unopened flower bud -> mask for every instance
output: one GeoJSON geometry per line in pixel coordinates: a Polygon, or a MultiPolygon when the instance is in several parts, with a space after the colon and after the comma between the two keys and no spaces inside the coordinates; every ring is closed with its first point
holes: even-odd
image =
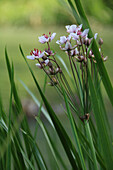
{"type": "Polygon", "coordinates": [[[53,76],[52,80],[55,85],[58,83],[56,78],[54,77],[53,76]]]}
{"type": "Polygon", "coordinates": [[[59,73],[62,73],[62,71],[60,67],[59,69],[59,73]]]}
{"type": "Polygon", "coordinates": [[[56,68],[55,73],[58,73],[59,72],[59,68],[56,68]]]}
{"type": "Polygon", "coordinates": [[[105,62],[108,58],[108,56],[104,57],[102,57],[103,61],[105,62]]]}
{"type": "Polygon", "coordinates": [[[54,76],[51,81],[51,82],[48,83],[48,85],[53,86],[58,84],[57,80],[54,76]]]}
{"type": "Polygon", "coordinates": [[[90,49],[89,56],[87,57],[92,58],[92,51],[90,49]]]}
{"type": "Polygon", "coordinates": [[[49,67],[50,75],[54,75],[55,73],[54,69],[50,68],[49,67]]]}
{"type": "Polygon", "coordinates": [[[99,52],[101,52],[101,48],[99,48],[99,52]]]}
{"type": "Polygon", "coordinates": [[[47,58],[47,56],[45,55],[41,58],[44,60],[48,59],[47,58]]]}
{"type": "Polygon", "coordinates": [[[87,41],[87,45],[88,47],[91,43],[92,39],[88,39],[87,41]]]}
{"type": "Polygon", "coordinates": [[[83,61],[84,60],[84,56],[80,56],[80,61],[83,61]]]}
{"type": "Polygon", "coordinates": [[[83,44],[87,45],[88,39],[83,39],[83,44]]]}
{"type": "Polygon", "coordinates": [[[93,53],[92,58],[95,58],[94,54],[93,53]]]}
{"type": "Polygon", "coordinates": [[[101,39],[100,37],[98,42],[100,46],[104,43],[103,42],[102,37],[101,39]]]}
{"type": "Polygon", "coordinates": [[[85,61],[84,60],[84,56],[80,55],[82,56],[75,56],[76,60],[79,62],[85,61]]]}
{"type": "Polygon", "coordinates": [[[52,81],[47,84],[50,86],[54,86],[54,83],[52,81]]]}
{"type": "Polygon", "coordinates": [[[49,62],[48,65],[51,69],[52,67],[53,66],[51,62],[49,62]]]}
{"type": "Polygon", "coordinates": [[[93,62],[96,63],[97,63],[96,60],[93,59],[93,62]]]}
{"type": "Polygon", "coordinates": [[[87,58],[84,58],[84,62],[86,65],[87,61],[87,58]]]}

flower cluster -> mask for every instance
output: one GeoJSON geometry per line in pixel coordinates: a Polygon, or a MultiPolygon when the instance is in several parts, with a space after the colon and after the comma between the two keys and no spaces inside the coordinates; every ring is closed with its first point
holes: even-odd
{"type": "MultiPolygon", "coordinates": [[[[96,64],[95,58],[94,60],[95,57],[92,51],[92,49],[91,48],[89,52],[88,53],[89,47],[89,46],[93,40],[94,37],[94,39],[96,39],[98,34],[97,33],[95,34],[93,38],[91,38],[88,38],[89,29],[85,29],[83,32],[82,28],[82,24],[78,26],[76,25],[67,25],[66,28],[68,35],[66,36],[61,36],[59,41],[58,39],[56,42],[58,44],[59,44],[61,50],[67,51],[65,52],[72,57],[74,57],[78,62],[82,62],[86,63],[87,59],[88,58],[92,59],[96,64]],[[73,44],[75,45],[72,45],[73,44]]],[[[107,57],[104,57],[102,52],[101,54],[101,45],[103,44],[103,40],[100,38],[98,43],[99,43],[100,46],[99,51],[100,51],[103,61],[106,61],[107,59],[107,57]]]]}
{"type": "MultiPolygon", "coordinates": [[[[67,36],[61,36],[59,40],[56,41],[56,42],[60,47],[60,49],[66,52],[69,57],[70,58],[74,61],[72,62],[79,62],[84,66],[87,62],[89,58],[91,62],[96,63],[95,57],[91,48],[90,45],[93,40],[97,38],[97,33],[91,38],[88,37],[89,29],[82,30],[82,24],[80,25],[67,25],[66,28],[67,32],[67,36]]],[[[36,60],[39,62],[35,65],[38,67],[44,70],[51,80],[51,84],[56,84],[58,83],[57,78],[58,78],[57,74],[60,73],[61,75],[62,71],[56,60],[55,55],[56,53],[51,50],[50,43],[55,37],[57,33],[53,33],[49,32],[49,35],[45,34],[41,35],[43,36],[37,37],[39,38],[39,42],[43,44],[46,43],[48,48],[43,51],[37,50],[39,49],[33,49],[35,50],[31,51],[29,56],[27,56],[27,58],[32,60],[36,60]]],[[[103,45],[103,40],[100,38],[98,42],[99,44],[99,50],[101,54],[103,61],[107,61],[107,57],[104,57],[104,56],[101,49],[102,43],[103,45]]]]}
{"type": "Polygon", "coordinates": [[[49,35],[44,34],[40,37],[37,38],[39,38],[39,42],[43,44],[46,43],[47,43],[47,49],[46,49],[43,51],[41,51],[37,49],[35,49],[31,51],[29,56],[27,56],[27,58],[32,60],[36,60],[39,62],[35,64],[37,65],[35,66],[39,67],[39,68],[44,70],[45,72],[49,77],[51,81],[51,85],[57,84],[57,79],[56,81],[55,75],[62,72],[57,62],[56,63],[55,55],[54,57],[55,53],[51,50],[50,46],[50,42],[55,38],[56,33],[51,34],[51,32],[49,32],[49,35]]]}

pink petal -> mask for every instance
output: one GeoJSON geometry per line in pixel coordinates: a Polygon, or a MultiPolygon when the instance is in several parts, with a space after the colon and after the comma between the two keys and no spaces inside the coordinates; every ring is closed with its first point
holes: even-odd
{"type": "Polygon", "coordinates": [[[56,33],[53,33],[51,36],[51,42],[53,40],[56,35],[56,33]]]}
{"type": "Polygon", "coordinates": [[[88,35],[89,29],[86,29],[82,32],[81,37],[84,37],[88,35]]]}
{"type": "Polygon", "coordinates": [[[82,24],[80,25],[75,29],[78,31],[80,31],[82,28],[82,24]]]}
{"type": "Polygon", "coordinates": [[[72,48],[71,43],[67,41],[65,46],[65,50],[67,50],[72,48]]]}
{"type": "Polygon", "coordinates": [[[35,56],[31,55],[32,56],[27,56],[28,59],[35,60],[35,56]]]}
{"type": "Polygon", "coordinates": [[[58,44],[60,44],[60,41],[58,40],[55,42],[58,44]]]}
{"type": "Polygon", "coordinates": [[[42,53],[39,51],[38,56],[38,58],[42,58],[44,56],[45,52],[44,50],[42,53]]]}
{"type": "Polygon", "coordinates": [[[76,55],[80,53],[79,52],[77,48],[75,48],[75,53],[76,55]]]}
{"type": "Polygon", "coordinates": [[[71,39],[71,33],[67,38],[68,41],[72,40],[71,39]]]}
{"type": "Polygon", "coordinates": [[[46,61],[45,59],[45,61],[46,66],[49,62],[48,58],[46,61]]]}
{"type": "Polygon", "coordinates": [[[70,34],[73,40],[78,40],[79,39],[79,35],[76,34],[76,33],[72,33],[70,34]]]}
{"type": "Polygon", "coordinates": [[[68,26],[65,26],[67,30],[67,33],[69,31],[70,27],[70,25],[66,25],[68,26]]]}
{"type": "Polygon", "coordinates": [[[77,26],[75,25],[71,25],[69,31],[69,33],[75,33],[76,31],[77,26]]]}
{"type": "Polygon", "coordinates": [[[64,36],[61,36],[60,39],[60,44],[64,44],[67,40],[68,39],[64,36]]]}
{"type": "Polygon", "coordinates": [[[39,38],[39,42],[43,44],[49,41],[49,37],[48,39],[43,36],[39,37],[37,38],[39,38]]]}
{"type": "Polygon", "coordinates": [[[95,40],[97,37],[98,33],[95,33],[94,38],[95,40]]]}
{"type": "Polygon", "coordinates": [[[35,65],[41,69],[42,68],[40,64],[38,63],[35,65]]]}

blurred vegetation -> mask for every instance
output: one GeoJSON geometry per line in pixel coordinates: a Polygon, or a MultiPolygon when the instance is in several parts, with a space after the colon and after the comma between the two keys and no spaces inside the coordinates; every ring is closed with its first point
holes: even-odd
{"type": "MultiPolygon", "coordinates": [[[[64,1],[57,0],[50,0],[52,1],[46,0],[41,0],[43,1],[37,0],[1,0],[0,3],[0,9],[1,13],[0,18],[0,25],[14,25],[21,26],[23,25],[35,27],[41,25],[59,24],[59,25],[67,23],[72,23],[73,21],[69,14],[64,6],[66,5],[65,2],[67,1],[63,0],[64,1]]],[[[85,8],[86,13],[91,17],[92,16],[104,23],[113,23],[113,1],[111,0],[86,0],[82,0],[82,2],[85,8]]]]}
{"type": "Polygon", "coordinates": [[[68,19],[70,22],[69,16],[66,12],[62,11],[62,7],[58,1],[52,0],[51,1],[47,0],[41,0],[43,1],[37,0],[1,0],[0,3],[0,9],[1,13],[0,18],[0,24],[3,25],[12,25],[23,26],[21,25],[31,26],[33,27],[41,25],[58,24],[65,23],[68,19]],[[61,17],[60,17],[62,14],[62,20],[61,17]]]}

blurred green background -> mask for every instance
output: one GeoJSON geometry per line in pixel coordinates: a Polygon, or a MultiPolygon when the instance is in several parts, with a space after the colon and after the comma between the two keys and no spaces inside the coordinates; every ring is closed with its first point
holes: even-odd
{"type": "MultiPolygon", "coordinates": [[[[65,25],[76,23],[74,18],[71,13],[71,11],[65,0],[41,0],[43,1],[35,0],[1,0],[0,3],[0,64],[0,92],[4,102],[3,102],[6,108],[8,107],[9,95],[10,88],[9,83],[6,67],[4,53],[4,49],[6,45],[8,52],[9,56],[14,63],[15,71],[15,78],[16,82],[22,101],[26,100],[30,97],[18,80],[20,79],[34,92],[40,100],[40,97],[35,87],[30,74],[26,65],[20,53],[19,48],[19,44],[21,44],[25,53],[25,55],[29,55],[30,51],[34,48],[38,48],[43,50],[46,46],[38,43],[38,36],[40,36],[44,33],[48,33],[49,31],[58,33],[57,35],[51,44],[52,48],[53,49],[58,52],[59,55],[61,55],[68,65],[68,60],[64,53],[60,51],[58,45],[54,43],[62,35],[66,35],[65,25]]],[[[105,64],[109,74],[112,82],[113,82],[112,72],[113,60],[112,54],[113,42],[113,1],[109,0],[105,1],[106,0],[85,0],[87,1],[82,0],[84,7],[90,22],[90,24],[94,32],[98,32],[100,37],[102,37],[104,41],[103,48],[104,55],[109,57],[105,64]]],[[[54,88],[48,86],[46,92],[47,97],[48,96],[49,100],[54,106],[56,109],[60,100],[54,88]]],[[[29,62],[41,86],[43,86],[44,76],[43,71],[36,68],[34,60],[29,62]]],[[[106,103],[108,102],[105,92],[104,94],[106,103]]],[[[107,108],[111,110],[111,106],[107,108]]]]}

